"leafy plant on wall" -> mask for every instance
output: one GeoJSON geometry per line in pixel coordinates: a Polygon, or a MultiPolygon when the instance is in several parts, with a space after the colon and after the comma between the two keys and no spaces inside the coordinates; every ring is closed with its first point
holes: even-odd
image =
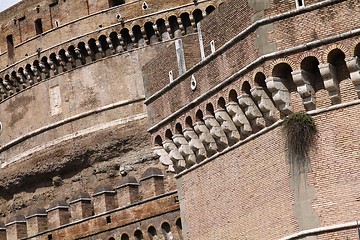
{"type": "Polygon", "coordinates": [[[317,131],[316,125],[314,120],[311,116],[304,112],[298,112],[289,115],[285,119],[283,123],[283,132],[285,136],[286,143],[287,149],[287,156],[289,161],[292,166],[297,168],[296,169],[300,172],[308,171],[307,170],[309,166],[309,153],[312,148],[316,145],[317,131]]]}

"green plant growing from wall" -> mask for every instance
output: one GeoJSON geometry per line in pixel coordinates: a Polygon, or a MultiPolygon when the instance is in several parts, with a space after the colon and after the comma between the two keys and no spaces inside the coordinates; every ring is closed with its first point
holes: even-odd
{"type": "Polygon", "coordinates": [[[286,117],[283,123],[283,132],[285,136],[286,143],[287,149],[288,159],[290,163],[294,167],[298,167],[298,171],[302,172],[306,170],[308,166],[309,158],[309,152],[311,148],[315,146],[316,142],[317,131],[315,121],[311,116],[304,112],[298,112],[290,115],[286,117]]]}

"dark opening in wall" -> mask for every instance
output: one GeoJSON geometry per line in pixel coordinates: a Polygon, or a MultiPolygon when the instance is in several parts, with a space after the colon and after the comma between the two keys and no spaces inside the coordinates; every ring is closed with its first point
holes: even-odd
{"type": "Polygon", "coordinates": [[[54,6],[58,5],[58,0],[51,0],[49,4],[50,7],[54,7],[54,6]]]}
{"type": "Polygon", "coordinates": [[[111,217],[109,216],[107,216],[106,219],[107,224],[111,223],[111,217]]]}
{"type": "Polygon", "coordinates": [[[35,22],[35,25],[36,35],[42,34],[43,32],[42,21],[41,19],[37,19],[35,22]]]}
{"type": "Polygon", "coordinates": [[[143,234],[140,230],[136,230],[134,234],[135,239],[138,240],[144,240],[143,234]]]}
{"type": "Polygon", "coordinates": [[[304,7],[304,0],[296,0],[296,3],[297,7],[304,7]]]}
{"type": "Polygon", "coordinates": [[[109,0],[109,7],[112,7],[124,4],[125,2],[125,0],[109,0]]]}
{"type": "Polygon", "coordinates": [[[7,47],[8,57],[11,58],[14,56],[14,44],[13,37],[12,35],[8,35],[6,38],[7,42],[7,47]]]}
{"type": "Polygon", "coordinates": [[[48,240],[52,240],[53,239],[52,234],[49,234],[48,236],[48,240]]]}
{"type": "Polygon", "coordinates": [[[208,15],[215,10],[215,7],[211,5],[207,7],[206,10],[206,15],[208,15]]]}
{"type": "Polygon", "coordinates": [[[130,240],[129,236],[128,235],[124,233],[124,234],[121,235],[121,240],[130,240]]]}

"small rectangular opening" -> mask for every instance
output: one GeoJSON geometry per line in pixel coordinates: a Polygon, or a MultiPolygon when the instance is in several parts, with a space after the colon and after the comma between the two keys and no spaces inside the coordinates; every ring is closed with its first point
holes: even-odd
{"type": "Polygon", "coordinates": [[[14,36],[10,35],[6,37],[7,43],[7,47],[8,57],[11,58],[14,56],[14,44],[13,37],[14,36]]]}
{"type": "Polygon", "coordinates": [[[42,34],[43,32],[42,21],[41,19],[37,19],[35,22],[35,25],[36,35],[42,34]]]}
{"type": "Polygon", "coordinates": [[[53,239],[52,234],[49,234],[48,236],[48,240],[52,240],[53,239]]]}
{"type": "Polygon", "coordinates": [[[173,70],[169,71],[169,74],[168,72],[170,82],[172,82],[174,80],[173,77],[173,71],[171,71],[173,70]]]}
{"type": "Polygon", "coordinates": [[[214,53],[216,50],[215,46],[215,42],[213,39],[211,42],[210,40],[211,53],[214,53]]]}
{"type": "Polygon", "coordinates": [[[111,217],[109,216],[107,216],[106,219],[107,224],[111,223],[111,217]]]}
{"type": "Polygon", "coordinates": [[[296,7],[299,8],[304,7],[305,3],[304,5],[304,0],[295,0],[296,2],[296,7]]]}
{"type": "Polygon", "coordinates": [[[125,0],[109,0],[109,7],[112,7],[124,4],[125,2],[125,0]]]}

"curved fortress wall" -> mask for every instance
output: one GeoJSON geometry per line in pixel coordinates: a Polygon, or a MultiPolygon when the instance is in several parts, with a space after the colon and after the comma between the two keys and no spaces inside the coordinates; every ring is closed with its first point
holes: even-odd
{"type": "MultiPolygon", "coordinates": [[[[200,1],[195,4],[191,1],[165,1],[160,4],[156,1],[127,1],[123,4],[112,1],[24,1],[2,13],[1,34],[6,41],[0,43],[0,106],[2,130],[0,137],[1,190],[0,203],[1,220],[6,225],[0,229],[9,239],[18,239],[17,229],[30,239],[39,233],[40,238],[53,233],[52,216],[45,216],[46,230],[37,230],[16,215],[32,216],[35,207],[44,207],[48,210],[53,208],[50,203],[65,199],[69,203],[74,193],[85,191],[92,196],[100,182],[116,186],[117,180],[128,174],[140,178],[145,169],[159,164],[151,151],[149,135],[146,131],[146,112],[143,104],[144,94],[141,69],[157,55],[166,46],[173,44],[173,39],[185,35],[184,39],[192,39],[196,30],[196,23],[216,8],[219,1],[200,1]],[[21,223],[18,228],[12,223],[21,223]]],[[[131,221],[140,222],[145,219],[149,225],[140,231],[146,231],[155,216],[158,232],[167,212],[171,215],[168,222],[177,239],[179,221],[177,213],[178,209],[173,173],[167,171],[164,175],[164,184],[162,193],[154,191],[155,196],[168,193],[169,207],[165,209],[154,208],[151,217],[133,213],[140,211],[148,212],[145,202],[152,196],[144,196],[136,203],[137,207],[129,211],[131,221]]],[[[101,213],[94,212],[80,220],[76,218],[77,211],[64,214],[72,219],[57,225],[61,230],[68,222],[72,229],[85,228],[98,222],[97,217],[107,211],[122,210],[116,204],[101,213]],[[85,223],[79,226],[77,220],[85,223]]],[[[111,232],[101,235],[109,237],[120,233],[115,230],[123,225],[130,224],[116,220],[114,225],[92,231],[93,238],[101,231],[111,232]]],[[[72,230],[66,227],[53,235],[72,239],[72,230]]]]}
{"type": "MultiPolygon", "coordinates": [[[[154,151],[166,167],[175,169],[185,238],[192,239],[224,238],[229,239],[300,239],[308,236],[312,239],[349,239],[357,237],[356,224],[359,208],[357,198],[359,147],[357,143],[359,99],[358,91],[360,46],[359,35],[360,18],[357,13],[360,7],[358,1],[305,1],[305,6],[297,7],[298,1],[272,1],[256,4],[251,1],[234,1],[227,1],[207,19],[200,23],[200,35],[197,53],[206,57],[170,82],[167,75],[163,76],[159,86],[160,75],[152,74],[151,66],[156,63],[151,62],[143,67],[144,73],[147,110],[154,151]],[[310,167],[304,171],[297,169],[288,161],[281,123],[288,114],[306,110],[314,119],[318,129],[317,141],[310,155],[310,167]]],[[[175,65],[167,64],[164,69],[177,69],[175,65]]],[[[168,49],[170,55],[174,50],[175,46],[168,49]]],[[[162,60],[156,59],[158,66],[162,60]]]]}

